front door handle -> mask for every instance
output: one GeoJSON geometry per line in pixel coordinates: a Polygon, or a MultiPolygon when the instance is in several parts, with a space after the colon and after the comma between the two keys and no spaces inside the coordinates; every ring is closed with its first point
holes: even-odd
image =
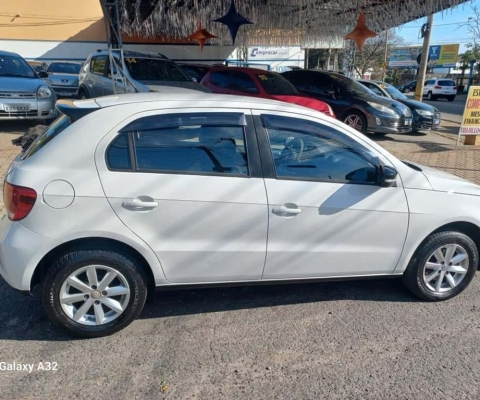
{"type": "Polygon", "coordinates": [[[145,201],[138,198],[134,198],[136,199],[130,200],[125,201],[121,204],[126,208],[134,210],[151,209],[158,207],[159,203],[155,201],[145,201]]]}
{"type": "Polygon", "coordinates": [[[281,206],[275,207],[274,207],[272,211],[274,213],[278,215],[296,215],[301,213],[301,209],[295,204],[291,203],[288,203],[281,206]]]}

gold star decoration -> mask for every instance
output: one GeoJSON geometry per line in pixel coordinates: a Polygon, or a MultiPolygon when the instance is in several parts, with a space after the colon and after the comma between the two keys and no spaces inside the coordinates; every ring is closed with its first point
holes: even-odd
{"type": "Polygon", "coordinates": [[[366,25],[366,18],[364,12],[362,10],[357,21],[357,24],[353,31],[346,35],[343,39],[350,39],[355,41],[358,48],[361,53],[365,42],[368,38],[372,38],[377,36],[377,34],[369,29],[366,25]]]}
{"type": "Polygon", "coordinates": [[[200,24],[199,22],[197,31],[187,37],[187,39],[190,39],[198,41],[201,50],[202,52],[206,40],[214,38],[218,38],[217,36],[213,35],[203,28],[202,27],[201,22],[200,24]]]}

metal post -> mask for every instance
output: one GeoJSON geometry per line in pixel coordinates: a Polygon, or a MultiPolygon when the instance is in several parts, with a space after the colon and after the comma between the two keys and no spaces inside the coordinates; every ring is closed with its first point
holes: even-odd
{"type": "Polygon", "coordinates": [[[414,99],[418,101],[422,101],[423,97],[423,90],[426,73],[427,69],[429,52],[430,43],[430,39],[433,26],[433,14],[428,16],[427,23],[428,28],[424,38],[422,50],[418,76],[416,86],[415,95],[414,99]]]}
{"type": "Polygon", "coordinates": [[[389,31],[388,28],[385,32],[385,46],[384,59],[383,70],[382,81],[385,82],[387,67],[388,69],[388,35],[389,31]]]}
{"type": "MultiPolygon", "coordinates": [[[[474,68],[476,61],[477,60],[471,60],[470,63],[470,70],[468,83],[467,90],[467,95],[468,95],[472,81],[474,68]]],[[[462,83],[463,85],[463,82],[462,83]]]]}

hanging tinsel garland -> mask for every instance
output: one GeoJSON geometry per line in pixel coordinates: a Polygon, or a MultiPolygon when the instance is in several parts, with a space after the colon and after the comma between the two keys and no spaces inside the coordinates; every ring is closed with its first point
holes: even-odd
{"type": "MultiPolygon", "coordinates": [[[[271,45],[299,44],[320,39],[327,40],[343,36],[355,26],[362,5],[368,20],[368,26],[372,31],[379,32],[429,14],[462,4],[465,0],[336,0],[237,0],[236,7],[238,13],[256,23],[238,31],[237,44],[245,43],[271,45]]],[[[122,30],[128,34],[149,37],[161,35],[173,38],[184,38],[196,29],[198,21],[204,21],[208,31],[221,38],[212,40],[216,44],[232,44],[227,29],[222,25],[211,22],[212,18],[227,12],[230,0],[119,0],[122,11],[122,30]]]]}

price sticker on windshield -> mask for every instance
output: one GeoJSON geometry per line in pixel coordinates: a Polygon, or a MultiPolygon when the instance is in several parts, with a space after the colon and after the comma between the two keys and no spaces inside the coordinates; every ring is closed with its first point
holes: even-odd
{"type": "Polygon", "coordinates": [[[137,62],[135,58],[126,58],[126,61],[129,63],[135,63],[137,62]]]}
{"type": "Polygon", "coordinates": [[[268,77],[265,75],[258,75],[258,77],[260,80],[264,80],[264,81],[268,80],[268,77]]]}

